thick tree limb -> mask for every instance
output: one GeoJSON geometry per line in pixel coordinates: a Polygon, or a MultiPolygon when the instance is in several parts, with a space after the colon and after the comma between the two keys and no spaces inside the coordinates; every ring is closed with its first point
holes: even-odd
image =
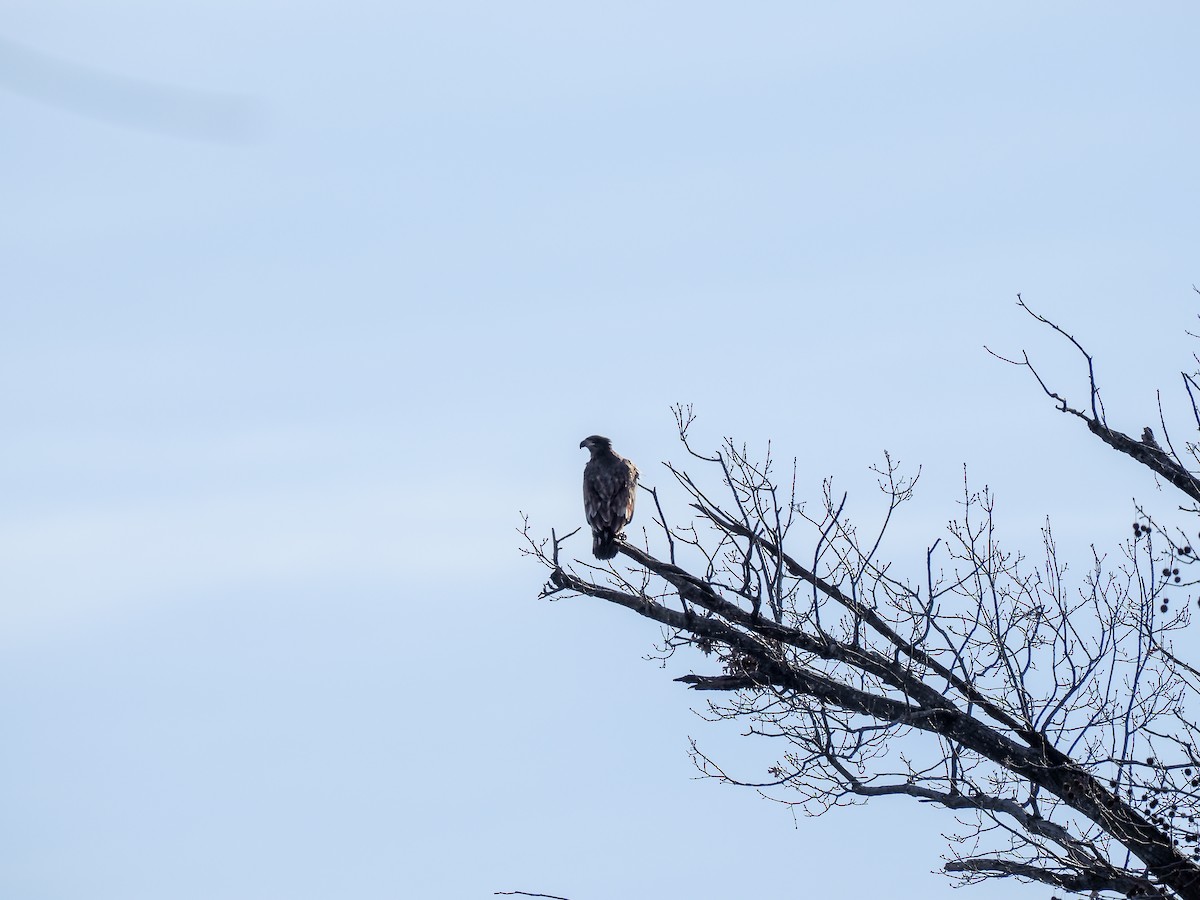
{"type": "MultiPolygon", "coordinates": [[[[1096,382],[1094,361],[1079,341],[1052,321],[1030,309],[1018,295],[1018,305],[1033,317],[1070,341],[1085,359],[1087,363],[1089,391],[1089,412],[1072,407],[1063,396],[1051,390],[1033,365],[1027,353],[1023,353],[1021,360],[1010,359],[989,350],[992,355],[1004,362],[1029,369],[1046,395],[1055,401],[1060,411],[1074,416],[1084,421],[1090,431],[1115,450],[1130,457],[1153,471],[1195,501],[1200,501],[1200,482],[1175,456],[1164,451],[1155,440],[1149,428],[1144,429],[1144,440],[1137,440],[1107,425],[1096,382]]],[[[1184,374],[1184,380],[1190,393],[1189,375],[1184,374]]]]}
{"type": "Polygon", "coordinates": [[[1150,469],[1177,488],[1193,500],[1200,501],[1200,482],[1176,460],[1158,447],[1136,440],[1121,432],[1108,427],[1100,421],[1084,416],[1085,420],[1090,431],[1110,446],[1150,469]]]}
{"type": "MultiPolygon", "coordinates": [[[[755,677],[727,679],[721,676],[685,676],[680,680],[702,690],[774,689],[795,692],[832,707],[865,716],[880,722],[908,726],[943,736],[1054,795],[1104,829],[1141,859],[1156,877],[1190,900],[1200,900],[1200,870],[1176,851],[1168,837],[1141,814],[1048,742],[1038,747],[1025,746],[957,708],[939,694],[940,702],[928,705],[898,701],[865,691],[799,666],[787,665],[772,652],[770,640],[714,618],[700,618],[670,609],[647,598],[589,583],[558,568],[551,575],[551,581],[560,587],[613,602],[666,625],[718,641],[755,660],[755,677]]],[[[699,604],[706,593],[697,589],[704,582],[679,570],[671,575],[681,591],[698,590],[691,598],[699,604]]],[[[669,571],[677,569],[623,543],[620,550],[657,570],[669,571]]],[[[774,632],[780,627],[760,619],[754,626],[774,632]]]]}
{"type": "Polygon", "coordinates": [[[1074,873],[1047,869],[1041,866],[1007,859],[978,858],[948,861],[943,868],[949,873],[971,873],[1010,876],[1036,881],[1074,892],[1111,891],[1130,897],[1162,898],[1166,896],[1153,882],[1106,870],[1092,870],[1074,873]]]}

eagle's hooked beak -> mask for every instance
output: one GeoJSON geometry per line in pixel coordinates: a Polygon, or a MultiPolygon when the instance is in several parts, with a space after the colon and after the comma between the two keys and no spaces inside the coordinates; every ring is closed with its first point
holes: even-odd
{"type": "Polygon", "coordinates": [[[588,443],[586,439],[582,441],[581,441],[578,448],[582,449],[586,447],[588,443]]]}

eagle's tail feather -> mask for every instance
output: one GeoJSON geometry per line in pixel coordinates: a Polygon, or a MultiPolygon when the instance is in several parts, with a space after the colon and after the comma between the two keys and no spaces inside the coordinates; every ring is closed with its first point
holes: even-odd
{"type": "Polygon", "coordinates": [[[619,536],[614,534],[611,529],[599,529],[593,531],[593,553],[596,558],[602,560],[614,559],[617,554],[617,541],[619,536]]]}

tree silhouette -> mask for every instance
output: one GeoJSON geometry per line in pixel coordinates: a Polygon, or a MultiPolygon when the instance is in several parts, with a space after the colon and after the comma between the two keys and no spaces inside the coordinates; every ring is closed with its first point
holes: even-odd
{"type": "MultiPolygon", "coordinates": [[[[711,453],[692,446],[690,407],[674,409],[687,466],[665,465],[689,498],[688,522],[672,523],[653,489],[654,522],[642,546],[622,541],[620,565],[565,558],[565,537],[538,538],[525,519],[525,552],[550,570],[542,597],[586,596],[616,604],[663,626],[665,655],[690,648],[704,671],[675,679],[715,698],[707,704],[712,717],[743,722],[747,734],[769,736],[786,748],[760,779],[746,779],[692,745],[693,759],[705,776],[749,787],[812,814],[886,795],[904,796],[951,811],[955,826],[943,869],[963,883],[1010,876],[1070,892],[1200,899],[1200,729],[1190,712],[1200,688],[1200,673],[1174,654],[1170,636],[1189,621],[1184,572],[1197,556],[1184,532],[1163,527],[1139,507],[1128,538],[1110,555],[1094,550],[1083,578],[1070,581],[1048,524],[1036,562],[1000,545],[990,493],[965,485],[961,513],[927,549],[914,576],[882,557],[883,538],[917,483],[887,456],[875,470],[886,503],[881,525],[869,531],[854,522],[828,479],[816,505],[798,501],[795,464],[781,471],[770,449],[758,456],[729,439],[711,453]]],[[[1160,412],[1161,446],[1148,426],[1139,441],[1109,426],[1096,384],[1093,360],[1076,338],[1019,302],[1022,308],[1073,345],[1087,362],[1089,396],[1081,410],[1050,388],[1027,355],[1006,361],[1029,370],[1052,401],[1110,446],[1146,467],[1194,501],[1200,501],[1200,452],[1195,442],[1175,443],[1160,412]]],[[[1182,374],[1200,431],[1197,374],[1182,374]]]]}

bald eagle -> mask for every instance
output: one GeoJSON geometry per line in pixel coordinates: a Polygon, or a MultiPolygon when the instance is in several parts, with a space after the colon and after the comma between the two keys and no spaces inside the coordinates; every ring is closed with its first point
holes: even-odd
{"type": "Polygon", "coordinates": [[[583,484],[585,515],[593,534],[593,554],[597,559],[606,560],[614,558],[617,553],[617,541],[625,536],[621,531],[633,518],[638,470],[633,463],[614,452],[609,438],[593,435],[582,440],[580,447],[589,449],[590,458],[584,469],[583,484]]]}

